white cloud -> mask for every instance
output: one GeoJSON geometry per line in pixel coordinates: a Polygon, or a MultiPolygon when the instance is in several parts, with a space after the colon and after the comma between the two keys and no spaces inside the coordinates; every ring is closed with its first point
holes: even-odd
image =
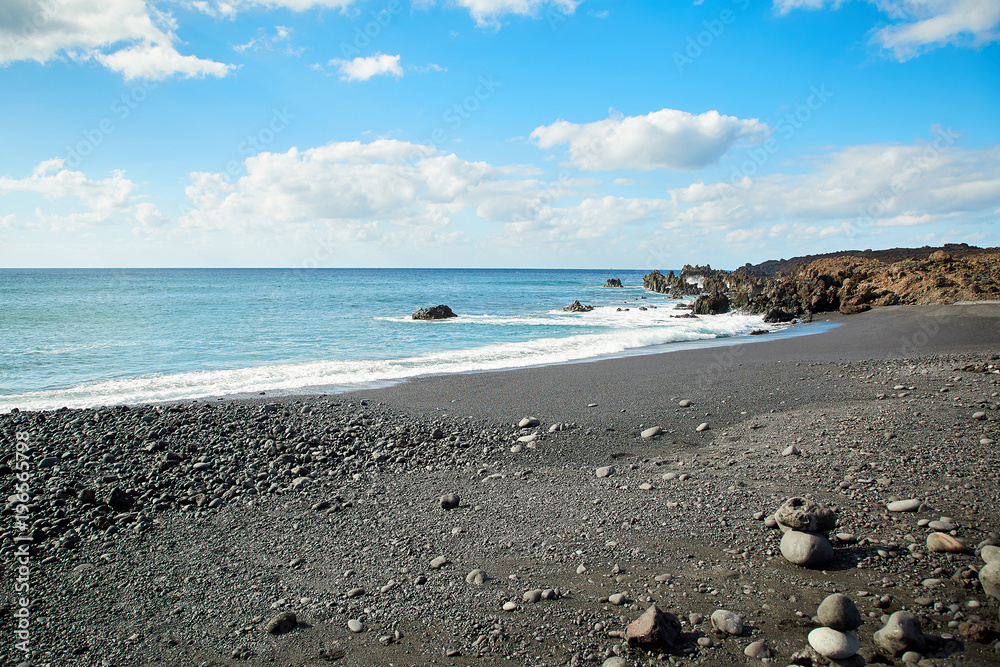
{"type": "MultiPolygon", "coordinates": [[[[543,14],[552,19],[557,18],[561,19],[573,15],[583,0],[449,0],[449,4],[467,9],[478,26],[500,29],[501,19],[509,15],[529,17],[538,17],[543,14]]],[[[427,6],[435,4],[437,0],[417,0],[414,4],[418,6],[423,5],[427,6]]]]}
{"type": "Polygon", "coordinates": [[[552,125],[537,127],[530,136],[541,149],[567,144],[571,164],[586,170],[636,169],[649,170],[661,168],[678,169],[698,169],[715,163],[739,140],[758,141],[770,135],[772,129],[756,119],[741,119],[711,111],[696,115],[672,109],[664,109],[642,116],[624,117],[615,114],[605,120],[586,124],[575,124],[561,119],[552,125]]]}
{"type": "Polygon", "coordinates": [[[661,199],[645,199],[606,196],[597,198],[587,198],[575,205],[565,206],[546,205],[539,208],[537,214],[528,220],[515,221],[505,224],[505,231],[520,241],[530,234],[547,243],[569,242],[603,237],[623,225],[645,222],[660,223],[663,213],[669,209],[669,202],[661,199]]]}
{"type": "Polygon", "coordinates": [[[234,18],[238,13],[249,10],[261,8],[272,10],[277,9],[287,9],[298,12],[302,12],[316,8],[324,8],[337,9],[343,12],[347,10],[356,3],[356,0],[188,0],[184,5],[192,9],[217,18],[234,18]]]}
{"type": "Polygon", "coordinates": [[[335,59],[329,60],[329,65],[338,67],[340,81],[366,81],[375,76],[383,75],[401,78],[404,72],[400,64],[400,55],[389,55],[381,53],[367,57],[358,57],[351,60],[335,59]]]}
{"type": "Polygon", "coordinates": [[[176,26],[171,16],[157,11],[141,0],[4,0],[4,9],[0,11],[0,64],[23,60],[32,60],[43,63],[66,57],[79,61],[95,59],[111,69],[125,74],[126,78],[143,77],[158,79],[177,74],[187,77],[200,76],[225,76],[233,66],[178,53],[174,46],[177,39],[173,32],[176,26]]]}
{"type": "Polygon", "coordinates": [[[126,80],[140,79],[161,80],[175,74],[180,74],[188,78],[209,76],[225,77],[234,66],[208,60],[200,59],[195,56],[179,54],[172,46],[156,44],[141,44],[109,54],[96,54],[96,59],[111,70],[121,73],[126,80]]]}
{"type": "Polygon", "coordinates": [[[32,171],[31,175],[23,178],[0,177],[0,195],[19,192],[40,195],[45,199],[56,204],[69,200],[76,207],[68,213],[47,212],[37,207],[35,216],[40,222],[58,229],[67,229],[104,224],[128,224],[146,227],[162,226],[166,221],[153,204],[141,201],[135,192],[138,186],[124,175],[124,171],[114,170],[109,177],[98,180],[90,180],[82,172],[65,169],[63,158],[54,158],[42,162],[32,171]]]}
{"type": "Polygon", "coordinates": [[[689,234],[696,231],[726,234],[726,242],[742,242],[786,235],[789,239],[872,235],[891,227],[928,225],[954,219],[985,220],[1000,203],[1000,146],[977,150],[965,150],[954,145],[955,136],[939,131],[937,140],[911,145],[882,144],[847,147],[826,155],[815,172],[798,175],[774,175],[757,179],[744,178],[736,183],[697,183],[671,190],[670,226],[689,234]]]}
{"type": "Polygon", "coordinates": [[[297,56],[304,52],[304,47],[292,47],[291,41],[294,30],[290,27],[279,25],[274,28],[270,34],[263,28],[259,29],[257,35],[244,44],[233,46],[234,50],[240,53],[245,53],[249,51],[273,51],[278,50],[289,55],[297,56]]]}
{"type": "MultiPolygon", "coordinates": [[[[874,31],[871,39],[873,44],[888,50],[901,62],[938,47],[950,44],[962,46],[969,45],[976,46],[1000,40],[1000,3],[995,0],[866,0],[888,15],[892,23],[874,31]]],[[[774,6],[780,14],[785,14],[794,9],[821,9],[828,5],[835,9],[841,6],[845,0],[774,0],[774,6]]]]}

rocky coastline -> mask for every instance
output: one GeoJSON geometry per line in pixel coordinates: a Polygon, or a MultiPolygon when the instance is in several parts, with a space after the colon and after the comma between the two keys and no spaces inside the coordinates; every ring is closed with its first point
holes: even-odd
{"type": "Polygon", "coordinates": [[[677,276],[671,271],[665,276],[656,269],[644,277],[644,287],[654,292],[679,296],[699,296],[695,306],[696,314],[717,314],[737,309],[764,316],[766,322],[783,322],[798,318],[808,322],[816,313],[838,311],[843,314],[855,314],[880,306],[955,303],[960,301],[1000,300],[1000,249],[963,246],[946,246],[941,248],[897,249],[875,252],[871,251],[768,262],[755,266],[747,265],[734,271],[715,270],[708,266],[684,266],[677,276]]]}

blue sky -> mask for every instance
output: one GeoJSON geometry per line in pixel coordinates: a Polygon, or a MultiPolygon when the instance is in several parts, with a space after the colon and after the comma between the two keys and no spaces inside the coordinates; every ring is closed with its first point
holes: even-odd
{"type": "Polygon", "coordinates": [[[583,0],[8,0],[0,13],[0,267],[274,266],[403,266],[661,268],[708,262],[721,267],[832,250],[961,243],[1000,246],[1000,4],[993,0],[717,0],[670,2],[583,0]]]}

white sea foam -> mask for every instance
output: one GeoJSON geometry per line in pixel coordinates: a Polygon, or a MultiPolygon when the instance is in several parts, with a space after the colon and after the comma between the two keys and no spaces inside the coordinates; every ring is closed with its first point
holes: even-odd
{"type": "Polygon", "coordinates": [[[165,401],[257,393],[262,391],[287,393],[315,388],[346,389],[428,375],[494,370],[562,363],[625,353],[653,346],[682,341],[695,341],[745,334],[764,325],[760,316],[732,314],[691,319],[671,319],[676,312],[666,308],[644,311],[617,312],[613,307],[577,315],[560,313],[559,317],[531,317],[465,316],[466,321],[502,326],[506,324],[582,324],[607,327],[599,333],[540,338],[518,342],[497,343],[473,348],[437,352],[399,359],[339,360],[317,361],[239,369],[198,371],[130,377],[83,384],[66,389],[31,392],[0,397],[0,413],[15,407],[32,410],[165,401]]]}

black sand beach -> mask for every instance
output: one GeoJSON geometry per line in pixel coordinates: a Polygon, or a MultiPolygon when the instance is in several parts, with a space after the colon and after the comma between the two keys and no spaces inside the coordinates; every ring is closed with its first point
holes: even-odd
{"type": "MultiPolygon", "coordinates": [[[[1000,393],[1000,304],[884,308],[829,320],[843,325],[822,334],[693,350],[512,371],[424,378],[387,388],[336,395],[0,415],[7,453],[19,431],[30,434],[30,630],[31,665],[694,665],[758,664],[822,664],[822,658],[803,654],[819,603],[832,592],[844,592],[861,610],[860,655],[869,663],[901,664],[904,651],[892,652],[873,638],[891,613],[910,610],[922,627],[906,658],[927,665],[1000,665],[998,603],[979,584],[983,545],[1000,542],[1000,393]],[[832,559],[814,568],[791,564],[780,553],[781,532],[764,521],[790,496],[807,497],[837,513],[832,559]],[[672,644],[649,651],[625,644],[624,629],[653,605],[681,620],[681,634],[672,644]],[[742,617],[737,635],[715,631],[708,617],[722,608],[742,617]],[[937,531],[961,541],[963,551],[932,552],[926,540],[937,531]],[[296,614],[287,632],[269,633],[268,622],[284,611],[296,614]],[[914,499],[914,512],[888,511],[888,502],[914,499]],[[457,493],[458,507],[443,510],[440,498],[457,493]],[[639,434],[652,426],[663,432],[646,439],[639,434]],[[539,424],[519,429],[518,421],[531,417],[539,424]]],[[[4,509],[3,572],[8,583],[19,577],[15,548],[17,497],[4,509]]],[[[5,665],[24,661],[9,632],[2,648],[5,665]]],[[[4,615],[19,613],[11,582],[4,615]]]]}

